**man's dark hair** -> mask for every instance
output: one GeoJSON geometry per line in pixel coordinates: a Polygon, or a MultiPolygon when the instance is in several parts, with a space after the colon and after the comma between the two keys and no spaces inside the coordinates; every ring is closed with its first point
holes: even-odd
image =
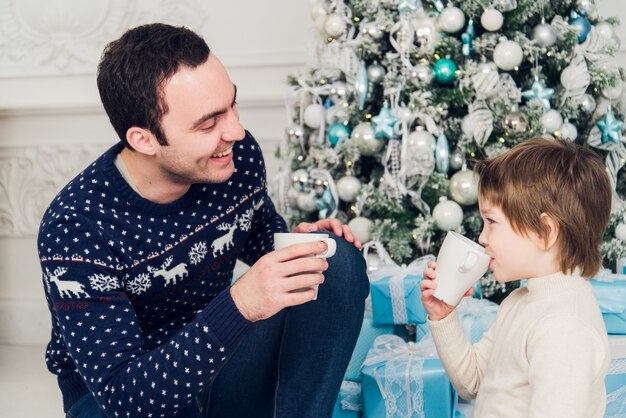
{"type": "Polygon", "coordinates": [[[97,83],[102,103],[113,127],[124,144],[130,148],[126,138],[126,132],[132,125],[150,130],[155,136],[160,144],[167,145],[167,140],[161,128],[161,117],[169,111],[163,97],[163,84],[183,66],[194,68],[204,63],[210,54],[210,49],[203,39],[187,28],[155,23],[136,27],[127,31],[118,39],[108,44],[105,48],[98,67],[97,83]]]}

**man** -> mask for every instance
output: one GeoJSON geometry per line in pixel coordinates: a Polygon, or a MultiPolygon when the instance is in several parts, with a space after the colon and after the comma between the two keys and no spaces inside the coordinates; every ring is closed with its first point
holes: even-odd
{"type": "Polygon", "coordinates": [[[267,193],[263,159],[257,141],[241,126],[236,105],[236,88],[220,62],[201,38],[189,30],[158,23],[132,29],[106,47],[98,69],[98,85],[103,105],[121,141],[111,148],[67,185],[54,200],[42,220],[38,244],[45,288],[52,318],[52,337],[46,353],[48,368],[58,377],[67,416],[152,417],[329,417],[360,328],[368,286],[363,259],[351,231],[334,219],[298,225],[293,232],[331,231],[336,237],[338,253],[327,261],[309,256],[325,251],[321,242],[299,244],[273,251],[273,233],[286,231],[286,223],[277,213],[267,193]],[[238,258],[252,267],[231,287],[233,268],[238,258]],[[294,292],[320,283],[318,300],[313,290],[294,292]]]}

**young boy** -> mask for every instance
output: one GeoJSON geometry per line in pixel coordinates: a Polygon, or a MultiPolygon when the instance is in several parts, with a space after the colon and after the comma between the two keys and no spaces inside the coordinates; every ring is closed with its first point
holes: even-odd
{"type": "Polygon", "coordinates": [[[565,141],[536,138],[520,143],[502,156],[477,162],[475,169],[479,176],[479,207],[484,226],[479,239],[491,259],[489,267],[499,283],[528,279],[527,285],[512,292],[502,303],[495,322],[479,342],[471,345],[464,336],[453,308],[432,296],[436,286],[436,263],[431,263],[425,272],[421,286],[423,303],[429,315],[429,324],[442,362],[456,390],[462,398],[475,399],[475,417],[601,418],[604,414],[606,399],[604,379],[610,359],[607,334],[600,311],[587,279],[593,276],[601,266],[600,244],[610,215],[611,187],[604,165],[595,152],[565,141]]]}

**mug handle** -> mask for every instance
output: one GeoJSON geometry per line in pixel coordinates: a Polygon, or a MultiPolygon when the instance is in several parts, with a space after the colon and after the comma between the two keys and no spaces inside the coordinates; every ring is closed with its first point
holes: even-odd
{"type": "Polygon", "coordinates": [[[327,248],[325,252],[318,255],[317,256],[317,257],[324,258],[329,258],[333,256],[335,254],[336,250],[336,243],[334,239],[329,237],[330,238],[325,238],[320,240],[323,241],[327,244],[327,248]]]}
{"type": "Polygon", "coordinates": [[[468,252],[466,258],[464,262],[461,266],[459,266],[458,270],[460,273],[464,273],[468,272],[471,268],[473,268],[477,260],[477,256],[473,253],[472,252],[468,252]]]}

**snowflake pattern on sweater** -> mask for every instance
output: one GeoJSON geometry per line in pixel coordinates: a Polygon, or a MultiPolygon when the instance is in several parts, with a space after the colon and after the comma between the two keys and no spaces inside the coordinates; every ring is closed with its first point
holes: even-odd
{"type": "Polygon", "coordinates": [[[114,417],[168,417],[188,405],[211,380],[245,335],[251,325],[234,306],[229,289],[236,259],[252,264],[273,248],[273,233],[287,231],[286,223],[277,213],[267,193],[264,163],[257,141],[246,131],[246,137],[233,147],[235,171],[229,180],[221,184],[196,184],[180,199],[169,204],[156,204],[142,198],[125,181],[113,163],[123,144],[115,145],[69,183],[55,198],[43,217],[38,243],[45,292],[52,318],[52,335],[46,354],[48,369],[57,375],[66,410],[84,394],[91,392],[107,415],[114,417]]]}

